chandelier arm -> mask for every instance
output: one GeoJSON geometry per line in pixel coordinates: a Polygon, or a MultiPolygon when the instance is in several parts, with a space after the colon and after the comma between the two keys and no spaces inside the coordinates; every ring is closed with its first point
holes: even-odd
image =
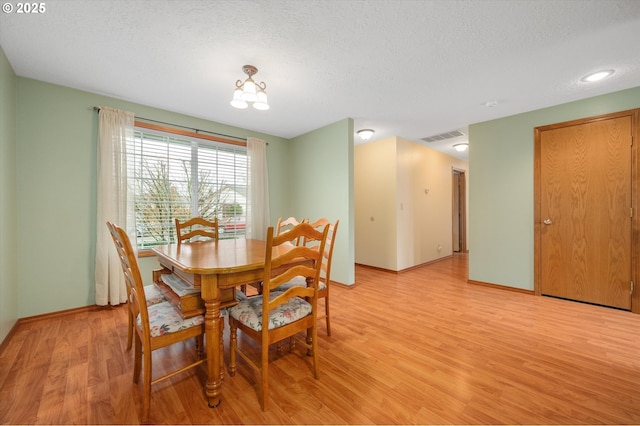
{"type": "Polygon", "coordinates": [[[245,83],[240,80],[237,80],[236,83],[236,88],[242,88],[242,87],[244,84],[245,83]]]}
{"type": "Polygon", "coordinates": [[[261,90],[266,91],[266,83],[262,82],[258,83],[255,83],[261,90]]]}

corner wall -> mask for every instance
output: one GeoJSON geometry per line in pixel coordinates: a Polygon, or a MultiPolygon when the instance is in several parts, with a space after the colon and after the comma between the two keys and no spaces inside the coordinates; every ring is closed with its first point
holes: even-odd
{"type": "Polygon", "coordinates": [[[289,195],[286,212],[279,216],[285,218],[291,216],[308,219],[312,221],[324,216],[331,221],[340,220],[332,259],[331,280],[346,285],[353,285],[355,281],[354,248],[353,161],[353,119],[345,119],[292,139],[290,143],[290,161],[285,170],[291,178],[286,187],[289,195]]]}
{"type": "Polygon", "coordinates": [[[17,219],[16,196],[16,146],[17,142],[16,131],[16,104],[17,100],[16,77],[1,47],[0,48],[0,343],[6,337],[19,318],[19,300],[17,258],[16,254],[17,244],[17,236],[16,227],[17,219]]]}
{"type": "Polygon", "coordinates": [[[399,271],[445,257],[453,255],[453,226],[452,222],[453,196],[453,168],[465,170],[468,178],[468,163],[416,143],[398,137],[394,137],[374,142],[357,145],[355,149],[355,163],[356,263],[395,271],[399,271]]]}
{"type": "Polygon", "coordinates": [[[468,163],[416,143],[397,137],[397,163],[398,185],[397,191],[398,247],[397,268],[401,270],[453,255],[453,168],[466,171],[467,180],[469,178],[468,163]]]}
{"type": "Polygon", "coordinates": [[[355,263],[391,270],[398,270],[397,260],[398,222],[396,204],[397,181],[396,138],[389,138],[382,140],[356,145],[354,151],[355,245],[355,263]]]}

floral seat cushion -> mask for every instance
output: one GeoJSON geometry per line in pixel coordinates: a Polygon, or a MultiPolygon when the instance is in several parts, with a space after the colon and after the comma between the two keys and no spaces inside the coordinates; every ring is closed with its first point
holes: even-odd
{"type": "MultiPolygon", "coordinates": [[[[269,320],[268,329],[274,329],[294,322],[312,313],[312,305],[300,297],[294,297],[272,311],[269,320]]],[[[262,296],[254,296],[243,300],[239,301],[237,305],[228,309],[231,316],[241,323],[257,331],[262,331],[262,296]]],[[[276,292],[270,294],[270,300],[282,293],[276,292]]]]}
{"type": "MultiPolygon", "coordinates": [[[[185,319],[183,319],[181,315],[170,302],[166,301],[148,307],[150,327],[150,332],[152,337],[156,337],[203,324],[205,316],[201,315],[185,319]]],[[[136,323],[138,328],[142,328],[140,315],[136,323]]]]}
{"type": "MultiPolygon", "coordinates": [[[[297,276],[291,280],[278,286],[277,289],[279,291],[285,291],[293,287],[298,286],[306,287],[306,279],[302,276],[297,276]]],[[[323,290],[327,287],[323,279],[321,278],[319,282],[318,289],[323,290]]]]}
{"type": "Polygon", "coordinates": [[[158,288],[154,285],[149,285],[144,287],[145,298],[148,306],[154,305],[162,302],[166,300],[165,298],[158,288]]]}

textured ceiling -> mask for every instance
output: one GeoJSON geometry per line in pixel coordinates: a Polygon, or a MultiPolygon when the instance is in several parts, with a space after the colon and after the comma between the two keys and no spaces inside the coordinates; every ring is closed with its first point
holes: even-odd
{"type": "Polygon", "coordinates": [[[425,143],[421,138],[466,127],[470,124],[628,88],[640,86],[640,57],[636,46],[640,36],[640,0],[372,0],[168,1],[116,1],[46,0],[43,14],[0,13],[0,43],[17,75],[62,85],[288,138],[293,137],[348,117],[355,119],[355,129],[375,128],[374,140],[391,136],[398,136],[457,155],[448,142],[425,143]],[[257,81],[266,81],[270,111],[236,110],[229,105],[236,79],[244,78],[241,68],[245,63],[258,66],[257,81]],[[580,78],[592,71],[612,68],[617,72],[608,80],[592,84],[580,83],[580,78]],[[498,101],[495,107],[484,106],[490,100],[498,101]]]}

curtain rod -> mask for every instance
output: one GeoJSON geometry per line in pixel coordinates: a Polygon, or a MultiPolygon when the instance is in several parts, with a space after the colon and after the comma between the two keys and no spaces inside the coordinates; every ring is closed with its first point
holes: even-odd
{"type": "MultiPolygon", "coordinates": [[[[135,118],[138,119],[161,124],[177,127],[194,131],[196,133],[202,132],[214,135],[232,138],[246,142],[248,140],[245,138],[223,134],[195,128],[186,126],[179,125],[151,119],[136,116],[135,118]]],[[[93,108],[94,111],[99,112],[101,108],[95,105],[93,108]]]]}

